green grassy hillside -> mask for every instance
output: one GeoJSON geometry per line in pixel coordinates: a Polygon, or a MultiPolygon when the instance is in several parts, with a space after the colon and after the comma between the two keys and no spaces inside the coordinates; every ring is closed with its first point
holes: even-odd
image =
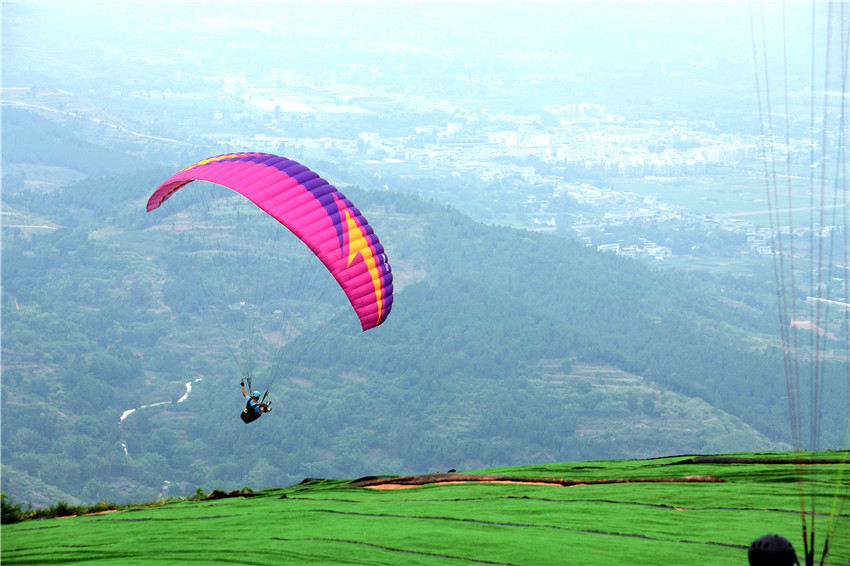
{"type": "Polygon", "coordinates": [[[723,458],[705,461],[685,456],[647,460],[582,462],[484,470],[477,473],[510,475],[515,478],[553,478],[570,481],[571,486],[488,482],[436,483],[405,489],[359,488],[344,480],[307,480],[293,487],[263,490],[258,496],[196,501],[170,501],[126,507],[112,513],[26,522],[2,526],[2,560],[4,564],[64,563],[94,561],[100,564],[273,563],[300,564],[505,564],[520,565],[581,564],[586,566],[620,564],[653,565],[663,564],[746,565],[748,544],[761,535],[778,532],[793,542],[802,561],[800,486],[808,509],[815,508],[815,541],[819,560],[824,539],[831,528],[829,564],[847,564],[850,557],[850,518],[846,483],[850,472],[850,452],[819,455],[844,459],[842,464],[797,465],[777,462],[791,454],[761,454],[751,463],[733,463],[723,458]]]}

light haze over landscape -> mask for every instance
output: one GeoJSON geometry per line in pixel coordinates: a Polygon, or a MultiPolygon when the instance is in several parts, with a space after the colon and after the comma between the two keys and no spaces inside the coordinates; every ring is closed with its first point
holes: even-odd
{"type": "MultiPolygon", "coordinates": [[[[682,452],[846,447],[846,383],[836,378],[819,406],[802,401],[801,415],[824,413],[825,425],[801,443],[789,429],[782,359],[800,331],[798,359],[843,377],[848,343],[846,116],[846,55],[826,41],[834,34],[846,51],[847,3],[815,3],[781,4],[731,2],[63,2],[7,0],[2,9],[3,213],[3,489],[42,506],[60,498],[78,501],[183,495],[199,486],[285,483],[299,478],[422,471],[416,467],[479,467],[567,459],[656,456],[682,452]],[[143,200],[170,174],[208,156],[239,151],[276,153],[297,160],[360,199],[392,262],[398,300],[386,325],[359,339],[332,326],[345,304],[323,296],[320,312],[260,332],[269,351],[319,330],[355,347],[319,350],[327,357],[307,368],[308,346],[292,355],[301,365],[276,384],[278,409],[249,433],[218,423],[241,403],[225,342],[204,311],[219,282],[205,280],[203,292],[168,294],[192,273],[163,249],[186,244],[185,258],[206,247],[191,240],[204,221],[231,231],[237,223],[207,201],[211,216],[187,221],[182,200],[146,216],[143,200]],[[449,297],[473,312],[502,317],[429,335],[405,330],[465,316],[443,308],[449,297]],[[486,346],[488,335],[518,337],[550,310],[532,344],[566,336],[575,341],[563,347],[486,346]],[[777,313],[776,257],[796,259],[790,300],[799,310],[777,313]],[[423,343],[437,336],[407,367],[369,365],[358,352],[413,351],[423,343]],[[267,443],[270,453],[243,470],[225,447],[255,440],[267,443]],[[454,273],[443,273],[429,262],[446,254],[437,231],[458,228],[454,273]],[[555,282],[532,287],[543,249],[563,252],[555,282]],[[15,418],[33,392],[44,399],[49,431],[15,418]],[[778,366],[777,381],[724,391],[726,370],[740,383],[778,366]],[[498,449],[476,439],[482,430],[510,431],[531,429],[498,449]],[[587,320],[640,319],[627,340],[607,326],[583,328],[587,320]],[[558,310],[559,286],[580,289],[588,303],[558,310]],[[476,397],[458,399],[462,372],[481,373],[476,397]],[[67,300],[85,321],[69,330],[56,297],[67,300]],[[734,344],[753,353],[744,365],[720,359],[734,344]],[[378,386],[381,376],[393,376],[393,389],[418,392],[400,401],[378,386]],[[416,417],[434,419],[414,436],[397,432],[416,417]],[[748,414],[749,397],[763,388],[773,405],[758,399],[758,416],[748,414]],[[438,293],[460,280],[475,283],[467,294],[438,293]],[[493,272],[464,272],[491,252],[493,272]],[[657,327],[684,343],[658,346],[657,327]],[[413,408],[401,417],[380,414],[409,402],[413,408]],[[687,377],[699,363],[711,384],[687,377]],[[526,251],[501,248],[524,238],[532,242],[526,251]],[[103,246],[77,260],[74,246],[103,246]],[[107,406],[86,405],[108,387],[107,406]],[[362,362],[342,371],[329,358],[362,362]],[[95,452],[96,472],[78,463],[95,452]],[[776,200],[770,189],[787,184],[789,193],[776,200]],[[476,259],[463,260],[467,234],[476,259]],[[656,366],[653,347],[670,355],[656,366]],[[526,277],[530,297],[516,297],[526,277]],[[781,169],[771,182],[765,162],[781,169]],[[136,376],[123,387],[121,371],[136,376]],[[705,359],[694,355],[704,338],[705,359]]],[[[220,307],[227,317],[260,304],[238,298],[220,307]]]]}

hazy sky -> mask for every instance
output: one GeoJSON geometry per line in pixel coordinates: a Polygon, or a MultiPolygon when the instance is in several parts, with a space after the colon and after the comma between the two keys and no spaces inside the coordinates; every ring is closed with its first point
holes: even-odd
{"type": "MultiPolygon", "coordinates": [[[[399,94],[422,95],[454,102],[473,99],[497,111],[520,114],[536,113],[546,104],[598,103],[630,119],[678,119],[715,121],[724,128],[756,133],[752,120],[739,125],[741,116],[755,116],[754,38],[760,73],[767,66],[777,88],[786,88],[778,75],[787,64],[789,97],[808,113],[812,76],[812,3],[800,3],[692,2],[310,2],[112,2],[6,1],[3,8],[3,86],[11,87],[45,86],[104,96],[125,89],[184,89],[187,77],[216,78],[210,89],[221,88],[221,80],[241,79],[249,84],[268,73],[289,73],[287,84],[297,83],[299,73],[311,80],[357,85],[399,94]]],[[[816,61],[823,62],[827,3],[814,3],[816,61]]],[[[823,80],[815,78],[815,90],[822,90],[823,80]]]]}

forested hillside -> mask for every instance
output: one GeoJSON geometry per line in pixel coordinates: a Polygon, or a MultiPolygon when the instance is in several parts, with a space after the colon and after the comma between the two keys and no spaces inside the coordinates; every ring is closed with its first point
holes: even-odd
{"type": "Polygon", "coordinates": [[[72,133],[79,125],[74,125],[70,128],[63,127],[36,114],[15,108],[4,108],[2,133],[3,159],[4,163],[17,163],[44,164],[75,169],[91,175],[106,175],[151,166],[149,162],[117,150],[110,150],[92,143],[72,133]]]}
{"type": "MultiPolygon", "coordinates": [[[[775,345],[771,283],[653,271],[634,261],[600,253],[555,236],[479,224],[445,206],[399,193],[344,189],[369,219],[389,254],[396,281],[395,305],[386,324],[363,334],[344,298],[311,255],[291,243],[273,244],[273,236],[282,231],[208,185],[191,186],[153,213],[144,213],[144,200],[170,171],[159,169],[129,175],[88,180],[45,195],[26,191],[4,192],[3,267],[3,488],[23,501],[131,499],[217,487],[282,485],[309,476],[349,477],[380,473],[407,473],[601,457],[639,457],[684,452],[760,449],[789,440],[781,356],[775,345]],[[239,379],[249,370],[260,388],[270,384],[275,411],[247,428],[240,420],[239,379]],[[248,302],[241,297],[250,284],[258,295],[248,302]],[[53,229],[21,228],[48,222],[53,229]]],[[[831,443],[844,425],[832,419],[821,435],[831,443]]],[[[835,404],[846,393],[836,390],[824,396],[835,404]]]]}

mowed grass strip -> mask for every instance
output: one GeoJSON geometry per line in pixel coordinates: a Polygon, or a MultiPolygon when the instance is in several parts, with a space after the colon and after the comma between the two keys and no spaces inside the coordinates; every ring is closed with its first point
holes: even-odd
{"type": "MultiPolygon", "coordinates": [[[[2,560],[4,564],[34,564],[92,562],[107,564],[235,564],[263,562],[295,564],[618,564],[747,564],[747,546],[760,535],[777,532],[789,538],[802,554],[799,470],[792,464],[671,464],[675,459],[581,463],[490,470],[486,473],[572,478],[671,477],[708,474],[725,480],[721,483],[622,483],[566,487],[534,484],[480,483],[431,484],[407,489],[374,489],[349,486],[347,481],[318,481],[283,489],[266,490],[261,496],[210,501],[180,501],[157,506],[143,506],[101,515],[34,521],[2,526],[2,560]]],[[[847,564],[850,557],[850,521],[847,514],[848,464],[817,466],[817,475],[801,485],[814,494],[818,549],[826,533],[835,493],[841,510],[833,515],[832,564],[847,564]]]]}

